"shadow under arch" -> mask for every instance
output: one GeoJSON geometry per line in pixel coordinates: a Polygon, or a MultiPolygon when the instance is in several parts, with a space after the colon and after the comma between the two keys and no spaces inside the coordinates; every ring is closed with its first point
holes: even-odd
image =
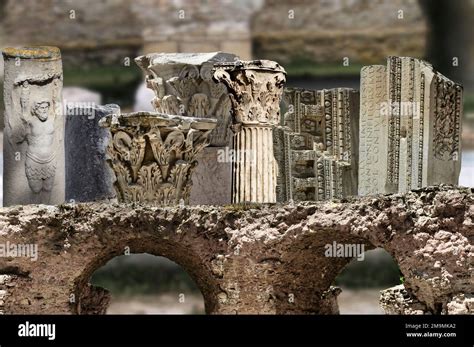
{"type": "Polygon", "coordinates": [[[114,258],[93,273],[89,282],[93,286],[107,289],[110,299],[106,314],[204,314],[204,300],[200,291],[196,284],[183,268],[167,258],[151,255],[147,253],[135,253],[129,254],[127,253],[114,258]]]}
{"type": "Polygon", "coordinates": [[[145,253],[166,258],[180,266],[190,277],[196,285],[203,296],[205,309],[207,314],[213,311],[216,304],[213,294],[213,281],[212,276],[208,275],[207,270],[203,265],[202,261],[196,252],[174,241],[146,237],[144,238],[133,238],[113,244],[103,246],[103,249],[92,257],[85,261],[79,271],[74,283],[74,296],[79,299],[72,306],[72,313],[77,314],[104,314],[109,304],[108,292],[102,288],[93,286],[88,282],[94,272],[105,265],[109,261],[114,258],[123,255],[125,250],[129,250],[131,254],[145,253]]]}

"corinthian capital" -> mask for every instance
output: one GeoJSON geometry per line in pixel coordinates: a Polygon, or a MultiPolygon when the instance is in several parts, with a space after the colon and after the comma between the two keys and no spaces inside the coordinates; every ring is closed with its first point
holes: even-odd
{"type": "Polygon", "coordinates": [[[286,77],[286,73],[283,67],[274,61],[264,60],[254,60],[252,61],[239,61],[227,63],[218,63],[214,65],[214,80],[224,83],[229,92],[233,110],[234,122],[246,125],[266,125],[270,126],[278,124],[280,116],[279,106],[286,77]]]}

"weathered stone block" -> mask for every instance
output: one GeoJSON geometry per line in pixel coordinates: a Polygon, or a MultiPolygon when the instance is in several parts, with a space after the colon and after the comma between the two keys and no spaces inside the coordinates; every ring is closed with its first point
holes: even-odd
{"type": "Polygon", "coordinates": [[[233,163],[227,155],[229,149],[216,147],[206,147],[197,156],[198,164],[194,170],[192,177],[192,185],[190,195],[190,205],[224,205],[231,204],[231,188],[232,184],[231,179],[232,165],[233,163]]]}

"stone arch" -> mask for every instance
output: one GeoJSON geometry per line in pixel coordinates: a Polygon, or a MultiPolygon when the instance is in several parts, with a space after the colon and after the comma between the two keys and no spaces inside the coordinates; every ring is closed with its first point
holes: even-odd
{"type": "Polygon", "coordinates": [[[441,186],[421,189],[407,193],[318,203],[302,203],[285,205],[271,204],[220,207],[208,206],[161,208],[135,204],[110,204],[94,203],[53,206],[38,205],[18,206],[0,209],[0,244],[37,244],[41,253],[35,263],[24,257],[0,257],[0,311],[7,313],[95,313],[105,296],[87,288],[87,280],[93,270],[130,246],[131,252],[145,252],[166,257],[182,266],[194,279],[203,294],[207,313],[331,313],[333,293],[327,291],[332,281],[349,260],[329,261],[323,257],[322,247],[329,242],[365,243],[368,249],[379,247],[385,249],[398,264],[405,278],[404,293],[396,303],[387,299],[385,306],[393,313],[468,313],[472,311],[474,250],[472,243],[472,231],[474,227],[474,198],[472,189],[441,186]],[[79,301],[72,303],[68,300],[72,292],[79,301]]]}
{"type": "Polygon", "coordinates": [[[156,238],[149,237],[128,240],[119,244],[107,245],[105,249],[100,253],[91,258],[79,268],[80,273],[74,281],[75,285],[74,294],[80,299],[72,309],[72,313],[79,314],[87,314],[104,313],[109,304],[108,294],[99,287],[92,286],[89,282],[91,275],[98,269],[103,266],[110,260],[118,256],[123,255],[125,247],[130,247],[130,254],[143,253],[164,257],[174,262],[182,268],[192,279],[199,289],[203,297],[205,305],[205,309],[207,313],[212,312],[215,305],[212,286],[212,280],[206,273],[205,269],[198,264],[202,264],[202,259],[191,249],[187,249],[174,242],[157,242],[156,238]]]}

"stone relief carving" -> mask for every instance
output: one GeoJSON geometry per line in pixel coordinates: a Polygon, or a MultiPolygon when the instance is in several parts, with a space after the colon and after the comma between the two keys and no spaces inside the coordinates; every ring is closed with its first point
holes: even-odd
{"type": "Polygon", "coordinates": [[[234,63],[224,63],[216,64],[216,71],[214,75],[216,80],[223,82],[230,92],[230,99],[232,103],[234,122],[245,124],[255,124],[274,125],[278,124],[280,115],[279,104],[281,97],[284,84],[286,81],[286,75],[285,71],[278,63],[264,60],[258,60],[254,61],[241,61],[234,63]]]}
{"type": "Polygon", "coordinates": [[[210,134],[211,146],[221,147],[230,145],[231,109],[229,103],[229,96],[226,88],[222,83],[218,83],[212,79],[212,70],[215,62],[232,61],[236,59],[235,55],[226,53],[166,54],[155,53],[136,58],[136,62],[145,73],[147,86],[155,92],[155,96],[151,103],[157,112],[192,117],[200,117],[207,118],[212,116],[218,119],[217,128],[210,134]]]}
{"type": "Polygon", "coordinates": [[[50,193],[53,187],[57,164],[57,150],[55,138],[56,134],[55,123],[57,108],[61,102],[58,96],[59,92],[58,87],[59,82],[63,77],[59,74],[53,75],[42,75],[36,76],[23,80],[19,80],[15,82],[14,88],[21,89],[20,93],[14,90],[12,94],[20,94],[20,110],[13,110],[18,113],[20,118],[11,118],[8,124],[9,129],[8,132],[14,132],[16,135],[9,140],[14,141],[16,146],[26,141],[27,146],[25,164],[25,172],[28,182],[30,188],[33,193],[42,195],[40,201],[48,201],[50,193]],[[40,89],[47,90],[41,93],[40,89]],[[15,124],[16,121],[23,124],[15,124]],[[13,128],[19,129],[15,132],[13,128]]]}
{"type": "Polygon", "coordinates": [[[434,123],[434,156],[440,160],[454,160],[459,157],[461,111],[462,99],[461,101],[462,87],[438,75],[434,81],[435,116],[434,123]]]}
{"type": "Polygon", "coordinates": [[[286,88],[284,94],[288,110],[283,117],[283,124],[274,130],[274,146],[279,169],[277,188],[278,201],[301,200],[324,200],[343,197],[357,194],[358,120],[358,101],[359,93],[355,90],[342,88],[327,90],[308,90],[297,88],[286,88]]]}
{"type": "Polygon", "coordinates": [[[211,132],[218,122],[214,119],[201,119],[160,114],[155,112],[137,112],[128,114],[106,116],[101,121],[101,125],[110,129],[112,138],[108,146],[109,163],[116,176],[115,187],[119,201],[130,202],[146,202],[161,205],[168,205],[177,204],[181,202],[188,203],[191,185],[191,177],[193,170],[197,164],[196,155],[204,148],[209,145],[211,132]]]}
{"type": "Polygon", "coordinates": [[[5,134],[5,168],[6,184],[4,193],[6,204],[15,203],[62,203],[64,199],[64,154],[63,134],[64,132],[61,93],[62,87],[62,69],[59,49],[52,47],[36,47],[21,49],[7,48],[3,53],[6,61],[5,98],[6,109],[5,134]],[[19,172],[16,168],[23,165],[24,177],[18,177],[19,172]]]}

